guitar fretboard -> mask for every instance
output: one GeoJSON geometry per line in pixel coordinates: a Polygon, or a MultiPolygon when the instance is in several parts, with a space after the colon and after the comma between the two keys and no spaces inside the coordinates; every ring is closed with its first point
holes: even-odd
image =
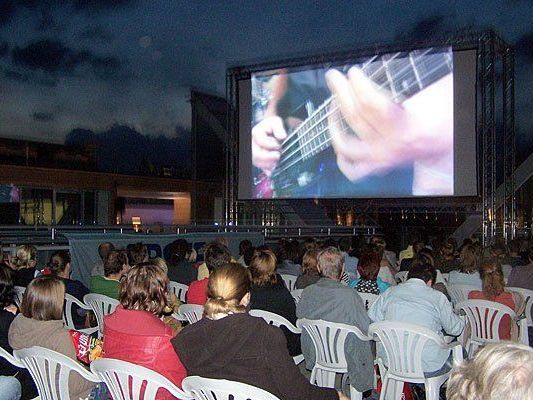
{"type": "MultiPolygon", "coordinates": [[[[451,47],[446,49],[433,49],[417,50],[407,53],[400,53],[371,58],[360,67],[367,76],[380,88],[389,92],[393,101],[400,103],[412,96],[451,72],[453,68],[453,56],[451,47]]],[[[280,160],[276,169],[273,174],[274,178],[285,172],[293,166],[321,152],[329,147],[331,139],[329,134],[328,117],[336,118],[342,130],[351,131],[343,118],[338,107],[331,107],[333,97],[331,97],[322,104],[301,124],[291,133],[283,143],[280,160]]]]}

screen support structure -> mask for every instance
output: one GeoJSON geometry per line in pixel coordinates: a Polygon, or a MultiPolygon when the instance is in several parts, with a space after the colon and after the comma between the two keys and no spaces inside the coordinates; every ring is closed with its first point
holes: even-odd
{"type": "Polygon", "coordinates": [[[254,219],[255,223],[267,225],[283,223],[288,220],[281,215],[288,202],[281,200],[238,200],[239,143],[238,82],[243,79],[250,79],[253,72],[285,67],[294,67],[311,64],[403,50],[407,51],[416,48],[452,46],[454,50],[477,49],[476,120],[478,192],[479,196],[466,199],[456,198],[376,199],[336,199],[320,200],[322,204],[332,204],[336,208],[346,208],[387,213],[403,213],[412,209],[415,203],[417,212],[436,213],[440,212],[470,214],[481,213],[483,245],[491,245],[500,234],[506,241],[514,238],[516,229],[514,173],[515,167],[514,86],[514,53],[512,47],[507,44],[492,30],[480,33],[468,32],[426,41],[389,45],[378,45],[357,50],[286,59],[275,62],[269,61],[228,68],[226,75],[226,93],[229,114],[227,131],[225,197],[225,223],[235,225],[239,224],[242,212],[253,209],[259,217],[254,219]],[[503,159],[498,162],[497,150],[500,145],[503,149],[503,159]],[[496,191],[499,182],[504,189],[502,193],[496,191]],[[501,112],[501,124],[497,124],[497,114],[501,112]],[[499,89],[501,94],[501,102],[496,101],[499,89]],[[498,182],[497,177],[503,177],[503,181],[498,182]],[[497,71],[497,62],[502,67],[497,71]]]}

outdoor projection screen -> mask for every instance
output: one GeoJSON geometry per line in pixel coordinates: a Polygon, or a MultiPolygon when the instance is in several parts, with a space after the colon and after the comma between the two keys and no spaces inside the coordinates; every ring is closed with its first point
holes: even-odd
{"type": "Polygon", "coordinates": [[[371,198],[473,196],[478,195],[476,145],[476,50],[455,51],[450,47],[434,47],[367,57],[359,60],[305,65],[297,67],[269,69],[253,72],[251,78],[237,80],[239,144],[238,194],[240,199],[311,198],[371,198]]]}

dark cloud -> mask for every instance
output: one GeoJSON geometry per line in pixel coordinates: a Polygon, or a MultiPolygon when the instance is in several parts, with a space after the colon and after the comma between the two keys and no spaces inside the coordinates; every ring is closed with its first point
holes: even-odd
{"type": "Polygon", "coordinates": [[[19,71],[12,69],[4,69],[3,72],[4,77],[13,81],[24,83],[28,83],[33,85],[37,85],[51,87],[58,85],[58,79],[54,77],[46,76],[42,74],[38,74],[32,73],[25,71],[19,71]]]}
{"type": "Polygon", "coordinates": [[[137,0],[69,0],[74,6],[78,10],[95,12],[102,11],[106,11],[115,9],[134,4],[137,0]]]}
{"type": "Polygon", "coordinates": [[[100,26],[89,26],[83,31],[78,35],[79,38],[94,42],[102,42],[109,43],[114,39],[114,35],[112,33],[100,26]]]}
{"type": "Polygon", "coordinates": [[[0,2],[0,26],[2,26],[10,22],[15,12],[15,6],[14,1],[10,0],[3,0],[1,1],[0,2]]]}
{"type": "Polygon", "coordinates": [[[423,19],[418,21],[409,29],[400,32],[396,35],[396,39],[404,39],[425,40],[445,32],[447,29],[447,18],[443,15],[435,15],[423,19]]]}
{"type": "Polygon", "coordinates": [[[50,113],[42,112],[35,112],[32,114],[32,118],[36,121],[41,122],[49,122],[54,120],[54,115],[50,113]]]}
{"type": "Polygon", "coordinates": [[[0,39],[0,58],[3,57],[8,54],[9,50],[9,44],[5,41],[1,41],[0,39]]]}
{"type": "MultiPolygon", "coordinates": [[[[65,76],[72,75],[78,72],[81,68],[88,67],[94,75],[101,79],[109,80],[118,76],[122,70],[122,63],[118,58],[107,56],[98,56],[89,51],[85,50],[80,51],[69,48],[62,43],[55,40],[47,39],[31,43],[24,47],[15,47],[12,51],[12,57],[14,64],[25,69],[43,73],[52,77],[65,76]]],[[[25,71],[18,71],[22,73],[25,71]]]]}
{"type": "Polygon", "coordinates": [[[515,45],[515,50],[518,55],[524,56],[533,61],[533,31],[525,34],[519,38],[515,45]]]}

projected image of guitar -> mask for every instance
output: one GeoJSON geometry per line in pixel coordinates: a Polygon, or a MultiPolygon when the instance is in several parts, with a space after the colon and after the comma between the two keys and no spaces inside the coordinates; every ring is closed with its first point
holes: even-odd
{"type": "MultiPolygon", "coordinates": [[[[316,109],[308,101],[305,105],[308,116],[293,129],[287,129],[286,138],[282,141],[278,160],[274,169],[265,173],[265,168],[254,180],[254,198],[265,198],[313,197],[308,194],[313,192],[313,187],[322,179],[328,175],[329,170],[336,167],[331,134],[332,122],[337,130],[356,137],[362,136],[350,126],[343,114],[343,110],[339,105],[338,99],[334,95],[325,99],[316,109]]],[[[446,49],[428,49],[373,57],[358,67],[373,83],[379,91],[385,93],[396,104],[401,106],[410,99],[431,90],[432,85],[445,77],[451,77],[453,70],[453,56],[451,48],[446,49]]],[[[321,195],[334,196],[336,193],[320,193],[321,195]]],[[[285,118],[285,126],[289,127],[288,118],[285,118]]],[[[450,117],[453,124],[453,111],[450,117]]],[[[424,105],[417,104],[422,110],[424,105]]],[[[449,100],[453,107],[453,98],[449,100]]],[[[340,165],[337,166],[344,173],[340,165]]]]}

